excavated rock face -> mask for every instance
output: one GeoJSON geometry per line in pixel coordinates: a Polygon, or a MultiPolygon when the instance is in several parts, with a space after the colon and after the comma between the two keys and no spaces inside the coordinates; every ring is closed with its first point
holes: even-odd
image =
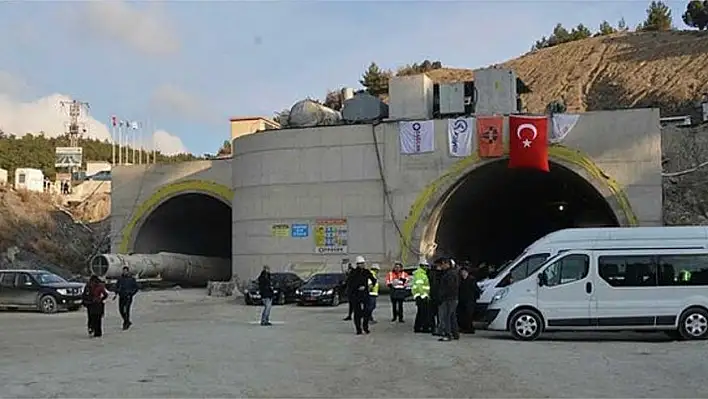
{"type": "Polygon", "coordinates": [[[708,163],[708,139],[708,123],[697,126],[686,128],[667,126],[662,129],[662,138],[663,168],[665,176],[663,180],[663,191],[664,225],[695,225],[708,224],[708,163]],[[701,167],[694,169],[702,164],[706,164],[701,167]]]}

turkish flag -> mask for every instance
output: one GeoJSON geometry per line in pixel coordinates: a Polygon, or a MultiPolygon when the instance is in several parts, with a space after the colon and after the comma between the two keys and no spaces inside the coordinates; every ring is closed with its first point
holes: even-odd
{"type": "Polygon", "coordinates": [[[531,116],[509,115],[509,168],[529,168],[549,172],[548,147],[548,116],[531,116]]]}

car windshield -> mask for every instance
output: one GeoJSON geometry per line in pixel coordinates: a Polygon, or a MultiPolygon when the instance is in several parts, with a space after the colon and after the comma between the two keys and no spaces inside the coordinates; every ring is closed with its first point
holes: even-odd
{"type": "Polygon", "coordinates": [[[271,278],[273,282],[283,282],[287,280],[290,275],[289,273],[272,273],[271,276],[271,278]]]}
{"type": "Polygon", "coordinates": [[[61,283],[65,283],[67,281],[66,280],[56,275],[49,273],[39,273],[34,275],[35,279],[41,284],[61,283]]]}
{"type": "Polygon", "coordinates": [[[313,284],[334,285],[339,284],[339,282],[343,280],[342,274],[317,274],[308,279],[308,284],[313,284]]]}

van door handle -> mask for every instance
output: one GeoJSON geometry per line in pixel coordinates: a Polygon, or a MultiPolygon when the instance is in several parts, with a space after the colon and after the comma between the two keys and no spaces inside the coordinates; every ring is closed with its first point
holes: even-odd
{"type": "Polygon", "coordinates": [[[592,292],[592,284],[591,282],[587,282],[585,288],[587,294],[591,294],[592,292]]]}

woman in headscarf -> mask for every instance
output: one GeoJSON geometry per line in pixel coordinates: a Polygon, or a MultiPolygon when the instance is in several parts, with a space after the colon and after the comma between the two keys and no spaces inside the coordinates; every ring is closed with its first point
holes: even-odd
{"type": "Polygon", "coordinates": [[[102,320],[105,313],[105,306],[104,301],[108,298],[109,294],[106,289],[104,284],[97,276],[93,275],[90,279],[84,290],[83,297],[83,304],[87,307],[88,319],[89,333],[92,333],[94,337],[102,337],[102,320]]]}

